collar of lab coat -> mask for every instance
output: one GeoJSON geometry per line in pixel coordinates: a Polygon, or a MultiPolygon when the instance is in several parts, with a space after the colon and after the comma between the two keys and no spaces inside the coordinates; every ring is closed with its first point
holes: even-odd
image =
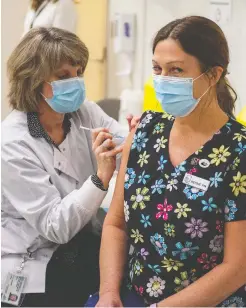
{"type": "MultiPolygon", "coordinates": [[[[44,138],[49,144],[53,144],[57,149],[58,147],[58,146],[50,137],[41,124],[39,120],[38,113],[36,112],[28,112],[27,115],[27,119],[28,129],[31,136],[35,138],[44,138]]],[[[69,133],[71,128],[71,124],[70,120],[71,116],[70,114],[65,114],[63,125],[63,126],[65,137],[65,139],[68,133],[69,133]]]]}
{"type": "Polygon", "coordinates": [[[28,129],[31,136],[35,138],[42,138],[46,140],[50,144],[54,146],[54,167],[58,172],[59,174],[63,173],[79,181],[79,179],[70,161],[70,151],[68,143],[67,136],[71,129],[71,121],[70,123],[71,115],[69,114],[65,114],[63,125],[65,136],[65,140],[59,146],[53,141],[45,130],[42,126],[39,120],[37,112],[28,112],[27,115],[27,119],[28,129]],[[65,151],[62,150],[65,149],[65,151]]]}

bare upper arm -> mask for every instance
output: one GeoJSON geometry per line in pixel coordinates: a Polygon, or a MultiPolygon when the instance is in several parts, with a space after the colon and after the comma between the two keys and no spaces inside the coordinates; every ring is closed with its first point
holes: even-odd
{"type": "Polygon", "coordinates": [[[226,263],[230,263],[236,265],[236,264],[241,266],[240,267],[244,272],[245,270],[245,278],[246,276],[246,261],[245,263],[246,257],[246,220],[242,220],[240,221],[229,222],[225,224],[225,228],[224,251],[224,262],[226,263]]]}
{"type": "Polygon", "coordinates": [[[137,128],[135,128],[135,129],[131,131],[126,140],[125,145],[123,150],[121,163],[118,175],[112,201],[107,215],[105,221],[104,226],[111,225],[113,225],[121,229],[125,229],[124,208],[124,189],[125,175],[129,156],[132,142],[135,132],[137,128]]]}

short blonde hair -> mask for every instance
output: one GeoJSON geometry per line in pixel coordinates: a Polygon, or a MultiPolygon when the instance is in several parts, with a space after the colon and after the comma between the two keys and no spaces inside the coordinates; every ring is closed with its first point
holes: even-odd
{"type": "Polygon", "coordinates": [[[34,112],[38,111],[38,105],[42,97],[41,96],[42,86],[43,82],[48,80],[51,75],[64,64],[68,63],[72,65],[81,65],[83,74],[88,61],[89,54],[88,50],[84,43],[74,34],[65,30],[54,28],[37,28],[29,31],[21,41],[12,53],[7,64],[8,74],[10,86],[8,97],[10,106],[14,109],[26,112],[34,112]]]}

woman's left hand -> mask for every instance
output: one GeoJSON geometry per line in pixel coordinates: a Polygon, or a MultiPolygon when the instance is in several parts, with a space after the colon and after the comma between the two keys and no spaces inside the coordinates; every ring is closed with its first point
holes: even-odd
{"type": "Polygon", "coordinates": [[[134,116],[131,114],[129,114],[126,118],[128,122],[129,127],[129,131],[130,131],[135,128],[138,124],[140,120],[141,117],[139,116],[134,116]]]}

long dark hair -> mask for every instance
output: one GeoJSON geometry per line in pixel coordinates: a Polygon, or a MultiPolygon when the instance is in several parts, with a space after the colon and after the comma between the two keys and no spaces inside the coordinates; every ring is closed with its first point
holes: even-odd
{"type": "MultiPolygon", "coordinates": [[[[31,0],[31,8],[35,11],[37,11],[40,6],[45,0],[31,0]]],[[[59,0],[49,0],[47,1],[52,1],[54,3],[58,1],[59,0]]]]}
{"type": "Polygon", "coordinates": [[[200,63],[203,73],[214,67],[219,66],[223,68],[223,73],[216,86],[217,95],[220,108],[229,115],[233,116],[237,95],[235,91],[230,85],[226,77],[229,61],[229,50],[227,41],[223,32],[219,26],[209,19],[199,16],[192,16],[176,20],[171,22],[159,30],[154,39],[152,52],[154,53],[156,47],[159,42],[168,38],[171,38],[178,41],[185,52],[197,58],[200,63]]]}

